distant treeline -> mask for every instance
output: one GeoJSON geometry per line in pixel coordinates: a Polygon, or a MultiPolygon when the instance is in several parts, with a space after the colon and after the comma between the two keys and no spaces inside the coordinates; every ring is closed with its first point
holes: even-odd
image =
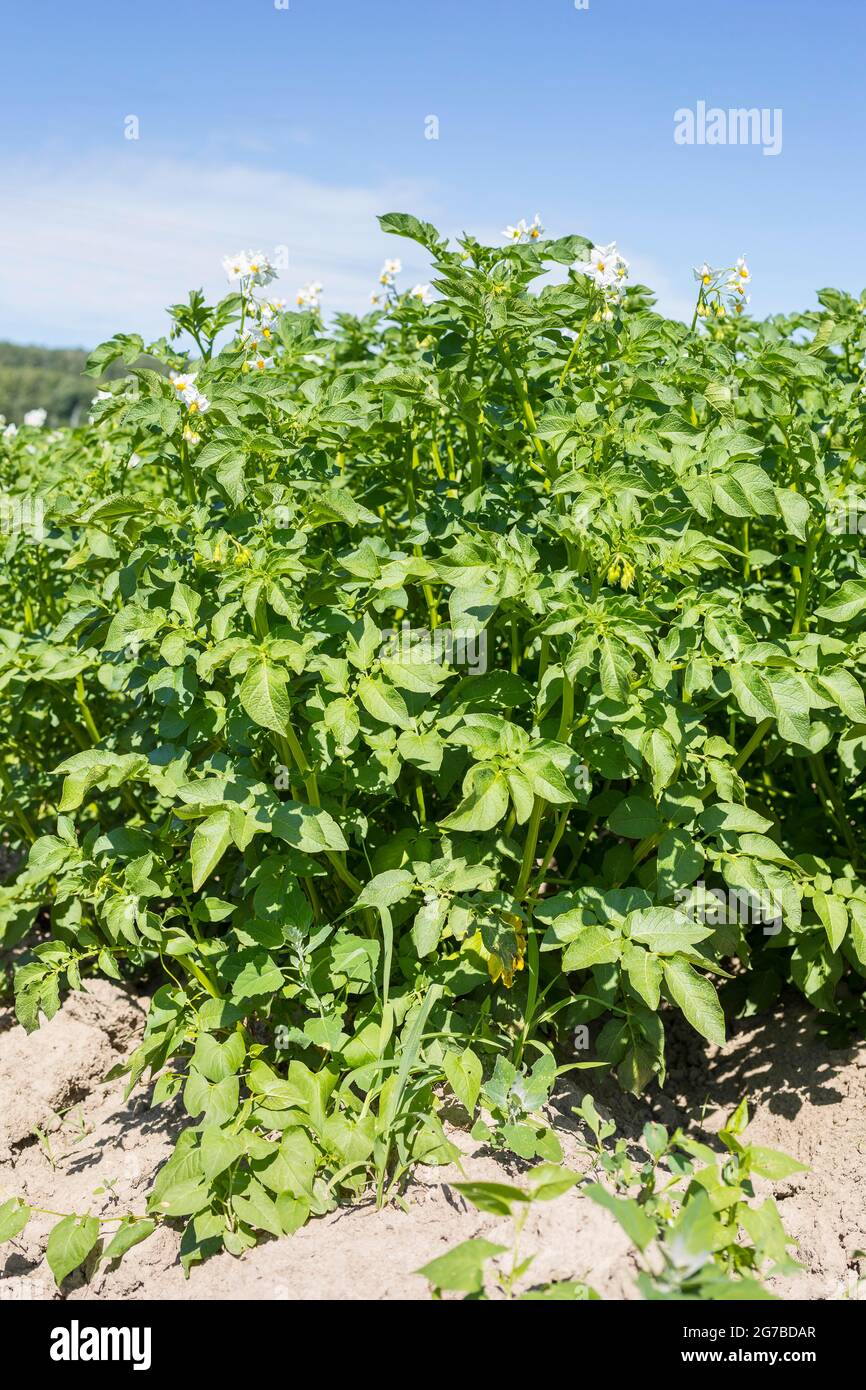
{"type": "MultiPolygon", "coordinates": [[[[127,368],[121,363],[113,365],[102,379],[87,378],[82,374],[89,352],[79,348],[61,349],[19,345],[0,341],[0,414],[9,422],[20,424],[26,411],[43,407],[48,412],[47,424],[53,426],[77,424],[86,419],[91,401],[106,379],[126,375],[127,368]]],[[[161,369],[157,363],[147,363],[161,369]]]]}

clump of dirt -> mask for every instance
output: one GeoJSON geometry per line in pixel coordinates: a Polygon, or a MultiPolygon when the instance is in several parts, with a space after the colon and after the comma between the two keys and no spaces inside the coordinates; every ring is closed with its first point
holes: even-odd
{"type": "Polygon", "coordinates": [[[127,1051],[144,1024],[145,1010],[136,997],[121,990],[103,978],[88,982],[87,992],[75,992],[68,997],[58,1015],[29,1036],[19,1024],[0,1036],[0,1154],[36,1139],[36,1129],[54,1130],[58,1116],[79,1101],[89,1101],[98,1082],[127,1051]]]}
{"type": "MultiPolygon", "coordinates": [[[[787,1228],[798,1241],[803,1270],[775,1290],[784,1298],[828,1299],[856,1291],[857,1251],[866,1247],[866,1054],[857,1048],[831,1052],[813,1033],[812,1015],[794,1000],[771,1015],[737,1024],[726,1047],[711,1050],[682,1024],[671,1019],[668,1081],[640,1100],[625,1095],[610,1081],[590,1083],[600,1110],[616,1120],[620,1134],[636,1144],[648,1118],[711,1135],[745,1094],[754,1113],[749,1138],[794,1155],[810,1169],[773,1187],[787,1228]]],[[[0,1201],[13,1194],[56,1212],[141,1212],[155,1168],[167,1157],[185,1116],[174,1107],[150,1108],[143,1089],[124,1101],[123,1082],[100,1079],[139,1036],[144,1012],[141,1001],[107,981],[94,981],[31,1039],[18,1026],[0,1035],[0,1105],[5,1143],[0,1149],[0,1201]]],[[[514,1179],[526,1165],[501,1161],[458,1129],[448,1129],[462,1156],[459,1165],[418,1169],[401,1205],[378,1211],[369,1203],[337,1210],[284,1240],[267,1240],[239,1260],[221,1254],[193,1270],[187,1282],[178,1263],[180,1233],[166,1225],[117,1265],[92,1264],[65,1282],[63,1296],[73,1299],[414,1299],[427,1297],[426,1282],[413,1272],[460,1241],[478,1235],[507,1244],[508,1223],[475,1211],[452,1186],[461,1179],[514,1179]]],[[[605,1298],[634,1297],[635,1256],[615,1219],[575,1191],[534,1211],[521,1240],[521,1254],[537,1252],[531,1279],[584,1278],[605,1298]]],[[[4,1279],[19,1297],[59,1297],[44,1259],[45,1239],[56,1217],[38,1213],[20,1237],[0,1248],[0,1297],[4,1279]]],[[[551,1112],[568,1160],[581,1167],[572,1108],[585,1086],[558,1091],[551,1112]]]]}

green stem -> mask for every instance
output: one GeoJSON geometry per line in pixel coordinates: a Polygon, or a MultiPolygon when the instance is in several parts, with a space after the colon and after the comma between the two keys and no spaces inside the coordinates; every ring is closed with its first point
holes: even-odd
{"type": "Polygon", "coordinates": [[[580,347],[586,329],[591,317],[591,302],[578,334],[575,339],[568,357],[558,382],[559,389],[562,389],[572,366],[573,362],[580,347]]]}
{"type": "Polygon", "coordinates": [[[75,699],[80,709],[87,729],[94,743],[99,743],[101,737],[94,720],[86,699],[82,674],[79,673],[76,678],[76,690],[75,699]]]}
{"type": "Polygon", "coordinates": [[[223,997],[214,982],[204,970],[190,957],[175,957],[183,968],[192,975],[211,997],[219,1000],[223,997]]]}
{"type": "Polygon", "coordinates": [[[803,626],[810,582],[817,546],[823,529],[823,525],[814,529],[808,538],[803,567],[796,599],[795,612],[791,632],[792,636],[800,634],[803,626]]]}
{"type": "Polygon", "coordinates": [[[37,834],[19,802],[11,780],[4,766],[0,763],[0,783],[10,803],[14,815],[22,831],[31,844],[37,839],[37,834]]]}

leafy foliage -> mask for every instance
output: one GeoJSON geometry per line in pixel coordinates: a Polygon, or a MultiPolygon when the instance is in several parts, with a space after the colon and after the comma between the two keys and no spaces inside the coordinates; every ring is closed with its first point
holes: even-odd
{"type": "MultiPolygon", "coordinates": [[[[395,293],[383,308],[324,327],[317,311],[264,313],[247,292],[172,307],[172,339],[151,345],[122,334],[92,354],[90,373],[131,368],[94,406],[92,425],[54,435],[28,429],[0,443],[5,542],[0,640],[0,778],[7,835],[30,853],[16,880],[0,889],[2,943],[28,945],[16,974],[18,1019],[32,1030],[93,973],[155,983],[145,1038],[129,1064],[129,1085],[153,1081],[155,1102],[181,1097],[190,1122],[152,1188],[148,1219],[182,1219],[186,1267],[222,1246],[238,1254],[264,1233],[282,1234],[372,1186],[382,1202],[414,1164],[451,1158],[438,1109],[447,1088],[491,1143],[550,1160],[556,1143],[538,1112],[577,1038],[579,1066],[610,1068],[634,1092],[665,1076],[664,1019],[675,1009],[711,1044],[724,1040],[725,1016],[767,1007],[788,983],[846,1028],[860,1025],[866,958],[866,904],[862,844],[866,574],[859,532],[835,520],[864,493],[863,304],[827,289],[819,311],[766,321],[710,319],[694,328],[660,318],[645,286],[627,288],[612,308],[583,274],[529,292],[540,275],[589,251],[580,236],[488,248],[467,237],[453,250],[428,225],[391,213],[382,225],[427,247],[435,267],[435,302],[395,293]]],[[[59,1270],[83,1248],[92,1228],[78,1221],[56,1238],[59,1270]]]]}
{"type": "Polygon", "coordinates": [[[761,1279],[792,1274],[800,1267],[787,1251],[793,1240],[786,1234],[774,1199],[755,1200],[752,1175],[779,1180],[804,1168],[782,1153],[747,1144],[742,1137],[750,1117],[743,1101],[719,1134],[726,1155],[676,1129],[671,1135],[660,1124],[646,1124],[641,1141],[646,1157],[640,1163],[631,1156],[625,1139],[606,1146],[615,1131],[614,1122],[602,1120],[589,1094],[574,1111],[594,1138],[584,1149],[596,1172],[586,1175],[556,1164],[542,1164],[529,1171],[525,1185],[468,1181],[454,1186],[480,1211],[512,1219],[513,1236],[509,1247],[478,1238],[467,1240],[417,1271],[429,1281],[434,1299],[441,1299],[443,1292],[463,1293],[468,1300],[485,1300],[492,1296],[534,1301],[598,1300],[599,1294],[583,1280],[559,1280],[518,1290],[525,1283],[535,1255],[520,1259],[518,1242],[534,1204],[558,1198],[573,1187],[614,1216],[634,1246],[639,1267],[636,1288],[647,1300],[719,1300],[771,1298],[761,1279]],[[510,1253],[507,1264],[499,1258],[510,1253]]]}

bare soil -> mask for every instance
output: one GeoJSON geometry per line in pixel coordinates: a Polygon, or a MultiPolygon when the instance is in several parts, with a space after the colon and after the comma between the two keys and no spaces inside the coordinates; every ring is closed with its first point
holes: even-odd
{"type": "MultiPolygon", "coordinates": [[[[830,1050],[813,1032],[812,1015],[792,999],[774,1013],[736,1025],[725,1048],[707,1050],[701,1038],[675,1023],[670,1031],[668,1082],[642,1099],[627,1097],[610,1082],[589,1082],[600,1110],[616,1119],[619,1133],[636,1143],[648,1118],[711,1135],[745,1094],[755,1115],[748,1135],[756,1142],[783,1150],[809,1165],[810,1170],[773,1187],[786,1227],[798,1241],[802,1271],[775,1288],[783,1298],[822,1299],[859,1296],[860,1252],[866,1243],[866,1049],[830,1050]]],[[[45,1239],[56,1217],[38,1214],[20,1237],[0,1247],[0,1298],[5,1298],[401,1300],[427,1297],[426,1282],[413,1272],[463,1239],[480,1235],[502,1242],[509,1225],[470,1208],[451,1184],[462,1178],[516,1177],[525,1165],[504,1163],[457,1128],[448,1132],[463,1154],[461,1165],[419,1169],[405,1194],[404,1204],[378,1211],[369,1203],[336,1211],[283,1240],[268,1239],[240,1260],[223,1253],[194,1269],[186,1281],[178,1262],[179,1231],[165,1226],[116,1264],[96,1263],[69,1278],[59,1294],[44,1259],[45,1239]]],[[[0,1202],[13,1194],[58,1213],[142,1211],[153,1173],[168,1154],[185,1118],[175,1107],[150,1108],[146,1089],[124,1100],[124,1081],[103,1081],[105,1074],[132,1049],[142,1030],[147,1001],[102,979],[67,1000],[57,1017],[29,1038],[17,1024],[0,1032],[0,1202]]],[[[521,1240],[521,1253],[537,1252],[530,1279],[585,1278],[604,1298],[633,1298],[636,1266],[627,1238],[610,1215],[574,1191],[534,1213],[521,1240]]],[[[572,1107],[586,1086],[558,1091],[550,1112],[568,1157],[577,1161],[572,1107]]]]}

